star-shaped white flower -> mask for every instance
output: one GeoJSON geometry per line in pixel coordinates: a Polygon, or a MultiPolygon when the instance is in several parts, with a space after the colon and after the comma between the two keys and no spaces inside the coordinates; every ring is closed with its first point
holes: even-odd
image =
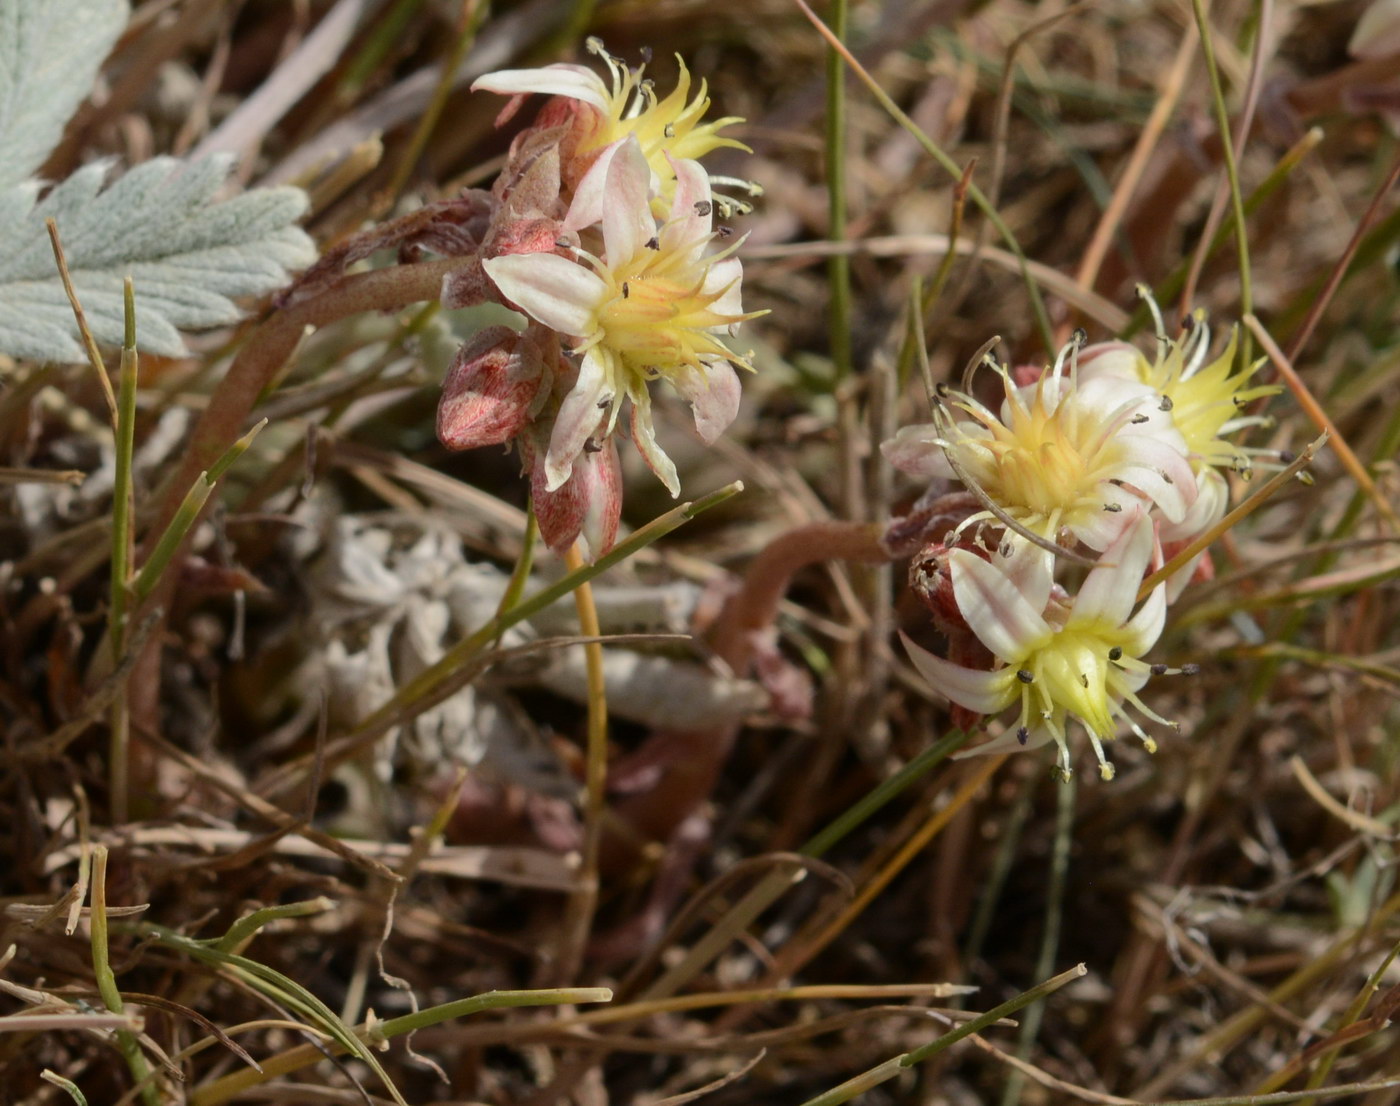
{"type": "Polygon", "coordinates": [[[933,688],[970,711],[992,715],[1019,701],[1020,713],[1013,729],[975,750],[977,754],[1036,747],[1053,740],[1059,747],[1059,771],[1067,776],[1071,769],[1065,722],[1073,715],[1086,729],[1105,778],[1113,776],[1101,743],[1114,738],[1121,718],[1153,749],[1152,739],[1124,713],[1127,703],[1151,720],[1172,725],[1144,705],[1136,694],[1151,675],[1168,671],[1141,660],[1162,632],[1166,608],[1165,586],[1158,584],[1134,615],[1135,597],[1155,548],[1152,522],[1139,507],[1068,605],[1053,596],[1052,557],[1028,543],[1017,543],[1009,559],[998,556],[991,562],[964,548],[950,554],[954,595],[967,625],[1002,664],[991,672],[952,664],[904,638],[912,662],[933,688]]]}
{"type": "MultiPolygon", "coordinates": [[[[733,364],[749,367],[720,340],[749,317],[741,307],[741,265],[731,254],[739,243],[710,255],[713,205],[708,177],[695,161],[670,161],[676,189],[668,220],[658,225],[651,208],[650,170],[636,137],[631,135],[589,173],[602,176],[601,187],[581,183],[577,205],[591,204],[601,195],[602,255],[577,251],[579,260],[543,253],[503,256],[483,261],[484,270],[506,298],[537,321],[576,340],[572,350],[582,356],[577,380],[560,405],[545,460],[546,483],[551,492],[566,482],[580,453],[612,433],[624,398],[631,401],[631,432],[638,449],[674,497],[680,492],[675,467],[655,441],[648,382],[664,378],[692,405],[697,431],[706,445],[714,441],[736,416],[740,388],[733,364]]],[[[566,228],[581,228],[588,215],[572,208],[564,221],[566,228]]]]}

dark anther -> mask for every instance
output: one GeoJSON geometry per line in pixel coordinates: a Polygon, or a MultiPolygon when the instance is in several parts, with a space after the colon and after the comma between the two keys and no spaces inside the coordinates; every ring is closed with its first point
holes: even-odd
{"type": "Polygon", "coordinates": [[[1168,665],[1158,663],[1150,666],[1150,672],[1152,676],[1162,676],[1168,673],[1168,665]]]}
{"type": "Polygon", "coordinates": [[[1002,557],[1009,559],[1014,551],[1014,547],[1010,541],[1008,541],[999,546],[999,552],[1002,557]]]}
{"type": "Polygon", "coordinates": [[[1081,348],[1088,343],[1088,336],[1087,331],[1082,328],[1076,328],[1071,336],[1071,340],[1074,345],[1081,348]]]}
{"type": "Polygon", "coordinates": [[[600,399],[597,404],[597,408],[600,410],[608,410],[613,402],[613,396],[609,395],[600,399]]]}
{"type": "Polygon", "coordinates": [[[1175,483],[1172,479],[1164,470],[1159,473],[1165,483],[1169,485],[1173,485],[1175,483]]]}
{"type": "Polygon", "coordinates": [[[659,250],[659,239],[654,236],[645,243],[646,248],[654,250],[659,250]]]}
{"type": "Polygon", "coordinates": [[[1237,409],[1242,409],[1246,407],[1248,402],[1247,400],[1240,396],[1235,396],[1231,398],[1234,405],[1237,409]]]}
{"type": "Polygon", "coordinates": [[[1017,671],[1017,677],[1023,684],[1029,684],[1033,682],[1034,676],[1030,670],[1024,668],[1017,671]]]}
{"type": "Polygon", "coordinates": [[[1090,685],[1087,675],[1081,673],[1079,677],[1082,685],[1086,689],[1088,689],[1090,685]]]}
{"type": "Polygon", "coordinates": [[[567,250],[572,248],[571,244],[567,241],[563,240],[556,240],[554,244],[557,249],[567,250]]]}
{"type": "Polygon", "coordinates": [[[1164,412],[1167,412],[1172,410],[1174,406],[1172,399],[1168,396],[1163,395],[1161,398],[1159,405],[1159,409],[1164,412]]]}
{"type": "Polygon", "coordinates": [[[1139,414],[1133,416],[1131,420],[1130,420],[1133,425],[1140,425],[1150,421],[1149,416],[1148,415],[1139,413],[1139,414]]]}
{"type": "Polygon", "coordinates": [[[587,453],[596,453],[601,451],[603,447],[600,442],[593,438],[590,438],[585,441],[583,449],[587,453]]]}
{"type": "Polygon", "coordinates": [[[628,299],[630,295],[630,290],[628,282],[623,282],[621,288],[622,292],[622,296],[624,299],[628,299]]]}
{"type": "Polygon", "coordinates": [[[1108,656],[1111,661],[1117,661],[1121,659],[1123,655],[1123,649],[1119,646],[1114,646],[1109,651],[1108,656]]]}
{"type": "Polygon", "coordinates": [[[940,397],[947,397],[950,393],[950,389],[946,383],[941,382],[935,385],[935,393],[940,397]]]}
{"type": "Polygon", "coordinates": [[[1189,663],[1182,666],[1180,670],[1183,675],[1194,676],[1200,673],[1200,666],[1196,663],[1189,663]]]}
{"type": "Polygon", "coordinates": [[[712,202],[705,200],[695,202],[694,207],[696,214],[702,217],[707,217],[712,213],[713,207],[712,202]]]}
{"type": "Polygon", "coordinates": [[[1109,513],[1120,513],[1123,509],[1121,504],[1113,503],[1105,503],[1102,508],[1109,513]]]}
{"type": "Polygon", "coordinates": [[[1023,746],[1027,744],[1029,737],[1029,729],[1023,726],[1018,728],[1016,737],[1019,743],[1023,746]]]}
{"type": "Polygon", "coordinates": [[[1278,456],[1280,462],[1286,465],[1292,463],[1297,459],[1297,455],[1292,450],[1280,450],[1278,456]]]}
{"type": "Polygon", "coordinates": [[[732,228],[727,226],[720,226],[715,233],[721,239],[726,239],[732,236],[734,232],[732,228]]]}
{"type": "Polygon", "coordinates": [[[675,128],[674,124],[668,123],[663,128],[663,134],[665,138],[670,139],[675,138],[675,128]]]}

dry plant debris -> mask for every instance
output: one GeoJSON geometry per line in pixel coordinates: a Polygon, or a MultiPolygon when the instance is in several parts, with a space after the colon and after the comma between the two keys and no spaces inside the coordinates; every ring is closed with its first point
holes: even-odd
{"type": "Polygon", "coordinates": [[[1400,11],[1392,0],[1246,4],[652,0],[0,0],[0,819],[0,1099],[7,1103],[681,1103],[1396,1102],[1400,792],[1400,517],[1400,11]]]}

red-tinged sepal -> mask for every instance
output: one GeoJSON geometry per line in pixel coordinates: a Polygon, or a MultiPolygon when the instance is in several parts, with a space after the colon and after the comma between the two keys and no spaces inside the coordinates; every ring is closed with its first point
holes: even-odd
{"type": "Polygon", "coordinates": [[[559,356],[557,335],[535,326],[519,334],[505,326],[488,327],[459,350],[445,381],[438,409],[437,426],[438,439],[449,449],[460,450],[505,443],[514,438],[538,412],[539,401],[548,395],[547,385],[559,356]]]}

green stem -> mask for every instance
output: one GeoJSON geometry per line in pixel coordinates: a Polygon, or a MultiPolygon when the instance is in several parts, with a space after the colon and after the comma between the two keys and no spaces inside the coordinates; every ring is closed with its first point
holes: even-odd
{"type": "MultiPolygon", "coordinates": [[[[124,1004],[110,965],[105,894],[105,880],[108,851],[105,845],[94,845],[91,859],[90,910],[89,922],[94,973],[98,991],[109,1012],[120,1015],[125,1013],[124,1004]]],[[[118,1044],[133,1079],[141,1089],[141,1097],[146,1106],[161,1106],[160,1096],[151,1076],[151,1069],[134,1034],[128,1029],[117,1029],[115,1033],[118,1044]]]]}
{"type": "MultiPolygon", "coordinates": [[[[845,70],[842,56],[835,48],[829,48],[826,61],[827,95],[826,141],[826,171],[828,202],[828,240],[844,241],[847,223],[846,196],[846,150],[847,138],[845,92],[845,70]]],[[[833,369],[833,387],[852,373],[851,325],[852,297],[849,256],[839,252],[828,259],[830,305],[829,336],[833,369]]],[[[848,32],[848,0],[831,0],[831,30],[838,40],[844,41],[848,32]]]]}
{"type": "MultiPolygon", "coordinates": [[[[1214,51],[1211,31],[1202,0],[1191,0],[1212,91],[1212,99],[1221,141],[1222,157],[1230,190],[1239,268],[1241,315],[1253,314],[1252,284],[1245,212],[1228,112],[1214,51]]],[[[1246,367],[1252,363],[1252,341],[1247,331],[1241,337],[1239,364],[1246,367]]]]}

